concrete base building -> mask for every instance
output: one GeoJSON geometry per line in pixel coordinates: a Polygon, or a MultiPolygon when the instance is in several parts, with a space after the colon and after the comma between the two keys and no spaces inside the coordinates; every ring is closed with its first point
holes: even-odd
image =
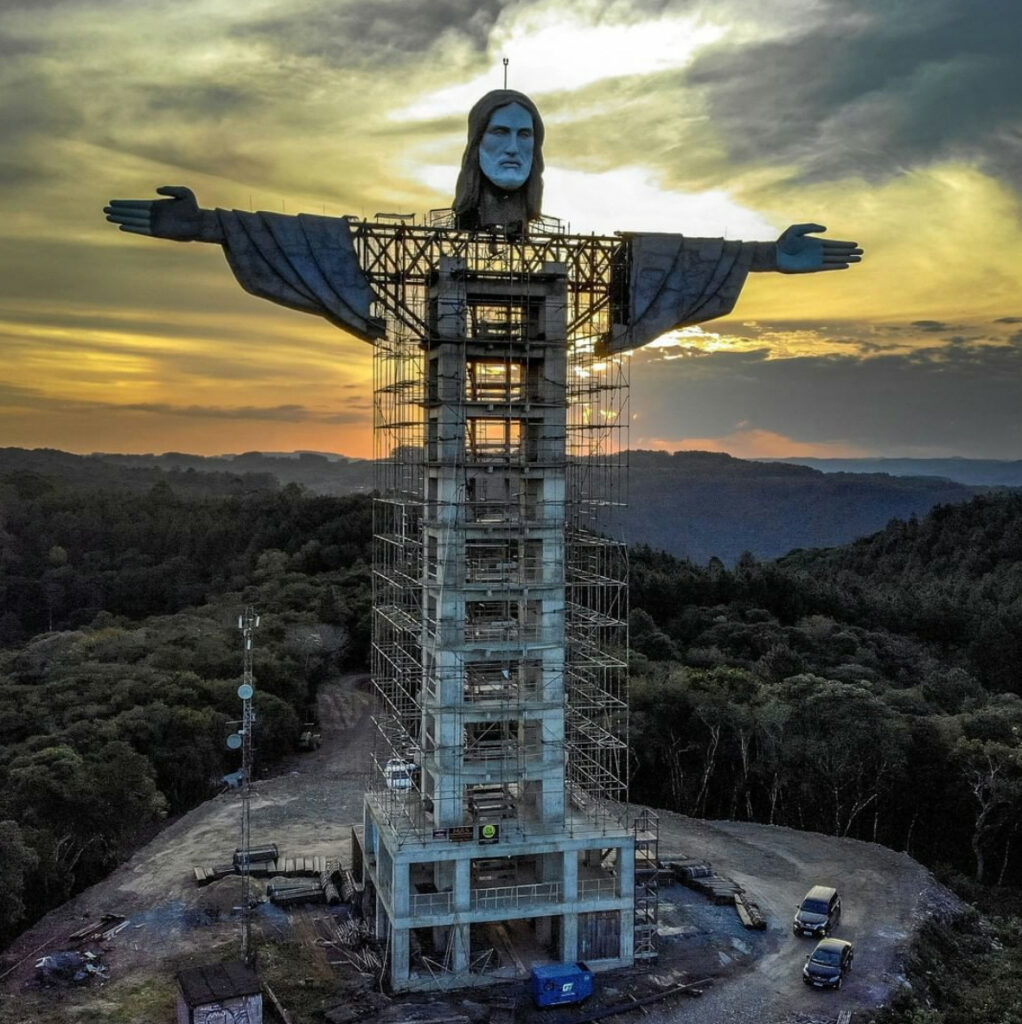
{"type": "MultiPolygon", "coordinates": [[[[657,856],[651,821],[631,822],[624,808],[627,738],[625,551],[600,531],[620,502],[625,359],[599,359],[594,341],[606,310],[617,240],[551,235],[521,243],[447,229],[394,228],[392,235],[376,224],[359,233],[362,266],[399,264],[404,316],[394,318],[376,349],[376,434],[381,477],[375,515],[373,674],[379,735],[375,782],[366,795],[364,825],[357,835],[361,873],[375,897],[376,933],[387,942],[390,983],[395,990],[485,984],[543,961],[584,959],[595,968],[625,965],[651,952],[656,906],[648,890],[650,872],[635,871],[657,856]]],[[[376,293],[386,293],[387,278],[371,275],[376,293]]]]}

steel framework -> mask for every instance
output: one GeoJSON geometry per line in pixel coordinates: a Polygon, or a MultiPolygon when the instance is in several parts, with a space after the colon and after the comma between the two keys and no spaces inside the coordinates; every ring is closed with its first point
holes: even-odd
{"type": "MultiPolygon", "coordinates": [[[[386,322],[386,336],[374,346],[374,432],[376,467],[372,680],[378,697],[375,793],[396,829],[421,838],[435,825],[421,790],[423,709],[444,689],[444,671],[422,663],[424,646],[444,630],[504,649],[505,658],[483,658],[464,667],[465,699],[512,706],[537,699],[536,651],[544,646],[564,644],[563,683],[566,705],[563,761],[567,797],[588,820],[619,816],[627,788],[627,561],[625,545],[607,536],[611,515],[626,499],[628,358],[599,356],[596,343],[609,332],[612,302],[626,271],[626,247],[619,237],[566,235],[549,221],[545,233],[518,240],[452,229],[436,216],[432,224],[361,222],[353,224],[359,260],[380,303],[372,313],[386,322]],[[460,260],[467,274],[527,283],[556,265],[566,276],[567,374],[564,382],[532,379],[522,354],[529,303],[477,302],[438,315],[467,317],[470,337],[492,340],[489,358],[471,363],[465,381],[429,377],[429,344],[444,328],[431,314],[430,291],[442,262],[460,260]],[[524,476],[503,492],[474,483],[471,472],[453,494],[428,496],[430,454],[452,439],[429,435],[431,407],[454,404],[467,467],[498,469],[518,464],[563,471],[566,482],[561,509],[536,498],[524,476]],[[484,595],[462,622],[439,621],[436,609],[425,607],[423,583],[443,575],[436,551],[427,550],[426,529],[466,521],[488,527],[465,546],[465,578],[484,595]],[[563,637],[550,629],[520,599],[522,584],[538,587],[551,579],[527,537],[547,520],[564,524],[563,584],[565,605],[563,637]],[[521,425],[527,417],[558,406],[565,410],[565,437],[543,437],[521,425]]],[[[479,801],[512,818],[523,764],[534,752],[536,738],[477,723],[464,734],[467,755],[491,760],[490,785],[479,801]]],[[[473,820],[473,807],[465,806],[466,822],[473,820]]]]}

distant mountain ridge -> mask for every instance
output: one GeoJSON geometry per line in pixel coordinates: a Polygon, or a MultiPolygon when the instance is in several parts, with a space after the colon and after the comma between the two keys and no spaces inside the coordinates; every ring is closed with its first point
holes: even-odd
{"type": "Polygon", "coordinates": [[[758,459],[759,462],[804,465],[826,473],[841,472],[874,474],[884,473],[896,476],[923,476],[938,477],[973,486],[1022,487],[1022,460],[973,459],[960,457],[938,458],[910,458],[894,457],[872,458],[840,458],[786,457],[774,459],[758,459]]]}
{"type": "MultiPolygon", "coordinates": [[[[691,451],[673,454],[639,450],[629,452],[629,506],[607,525],[630,544],[646,544],[701,564],[715,556],[731,565],[747,550],[760,559],[775,558],[794,549],[837,546],[881,530],[890,520],[924,516],[934,505],[965,502],[986,489],[939,478],[872,473],[823,472],[815,468],[787,463],[743,460],[719,453],[691,451]]],[[[230,494],[297,484],[315,493],[339,496],[372,490],[374,462],[315,453],[250,453],[213,457],[174,453],[159,455],[72,455],[56,450],[0,449],[0,487],[24,481],[25,474],[62,480],[66,486],[109,487],[143,493],[159,482],[191,493],[230,494]]]]}
{"type": "Polygon", "coordinates": [[[628,543],[645,543],[702,564],[714,555],[731,565],[747,550],[760,559],[777,557],[795,549],[842,545],[883,528],[891,519],[925,515],[934,505],[969,501],[979,490],[973,487],[933,477],[901,477],[884,474],[824,473],[806,466],[740,460],[719,452],[630,452],[629,507],[618,522],[628,543]]]}

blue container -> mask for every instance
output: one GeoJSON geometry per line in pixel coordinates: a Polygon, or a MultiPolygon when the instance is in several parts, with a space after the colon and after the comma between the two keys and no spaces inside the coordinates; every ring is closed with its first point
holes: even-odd
{"type": "Polygon", "coordinates": [[[584,962],[576,963],[563,963],[533,967],[530,976],[531,993],[536,1006],[541,1008],[555,1005],[580,1002],[593,994],[593,975],[584,962]]]}

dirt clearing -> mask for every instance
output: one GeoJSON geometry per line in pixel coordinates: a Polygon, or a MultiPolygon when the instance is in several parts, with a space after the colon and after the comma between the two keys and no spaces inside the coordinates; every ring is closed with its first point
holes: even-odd
{"type": "MultiPolygon", "coordinates": [[[[661,889],[661,956],[649,970],[665,983],[714,977],[714,983],[701,998],[647,1008],[646,1024],[771,1024],[782,1021],[834,1021],[840,1010],[873,1007],[887,1001],[899,982],[905,952],[912,935],[926,915],[955,902],[922,867],[908,857],[874,845],[762,825],[699,821],[661,812],[660,859],[689,857],[709,859],[716,871],[736,879],[757,899],[769,922],[765,932],[746,931],[732,908],[717,906],[690,889],[672,886],[661,889]],[[809,990],[801,983],[801,966],[814,941],[794,938],[790,925],[796,903],[813,883],[838,886],[845,904],[836,935],[856,944],[855,967],[840,992],[809,990]]],[[[225,792],[174,822],[106,879],[48,915],[15,942],[0,961],[0,1023],[7,1024],[170,1019],[175,991],[173,972],[188,964],[238,955],[240,880],[233,876],[199,889],[193,882],[193,866],[229,862],[240,839],[239,794],[225,792]],[[111,981],[86,988],[37,991],[25,987],[38,956],[64,948],[69,935],[103,914],[124,915],[127,924],[100,951],[111,981]]],[[[365,677],[351,676],[321,692],[319,713],[322,747],[289,761],[275,776],[255,783],[252,804],[252,845],[273,842],[288,856],[321,856],[350,863],[350,827],[359,822],[372,733],[365,677]]],[[[256,914],[256,935],[274,945],[267,958],[288,958],[282,971],[320,1003],[328,1000],[333,977],[344,980],[320,941],[332,923],[325,907],[285,912],[266,903],[256,914]]],[[[635,972],[622,972],[597,976],[597,990],[607,1002],[640,986],[635,972]]],[[[482,1002],[486,998],[476,989],[469,998],[482,1002]]]]}

